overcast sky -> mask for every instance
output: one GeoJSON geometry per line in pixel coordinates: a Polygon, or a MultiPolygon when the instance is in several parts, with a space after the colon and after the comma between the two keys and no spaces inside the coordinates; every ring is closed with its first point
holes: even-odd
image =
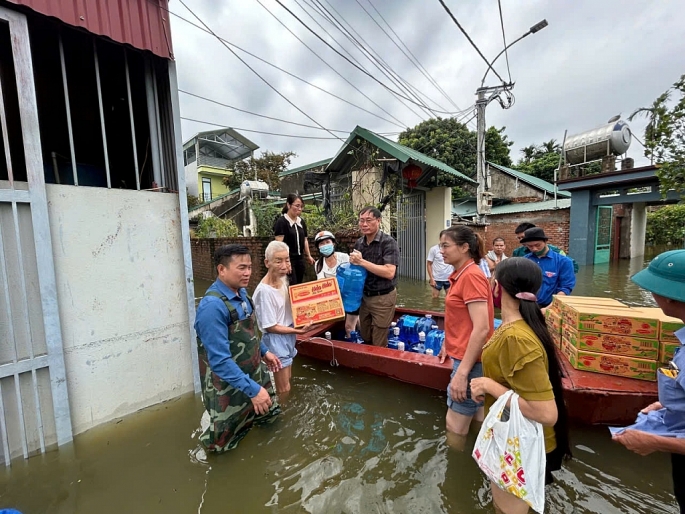
{"type": "MultiPolygon", "coordinates": [[[[513,41],[540,20],[547,19],[549,27],[518,42],[508,53],[516,103],[505,111],[496,102],[488,105],[487,126],[506,126],[506,133],[513,142],[512,159],[518,161],[521,147],[553,139],[562,140],[565,128],[572,134],[596,127],[620,112],[625,119],[635,108],[648,105],[685,72],[685,45],[682,40],[685,3],[681,0],[650,2],[627,0],[552,2],[540,0],[501,0],[507,41],[513,41]]],[[[244,65],[214,37],[171,15],[173,47],[178,69],[179,88],[239,108],[294,122],[348,132],[358,125],[380,133],[396,133],[430,117],[414,105],[404,106],[395,96],[331,51],[274,0],[183,0],[220,37],[372,113],[345,103],[237,50],[239,55],[314,122],[288,103],[244,65]],[[321,57],[317,57],[282,26],[281,21],[321,57]],[[260,3],[276,15],[277,21],[260,3]]],[[[461,110],[471,107],[487,66],[436,0],[370,0],[425,69],[461,110]]],[[[457,110],[402,53],[392,40],[402,46],[366,0],[319,0],[335,15],[334,9],[396,73],[442,107],[430,104],[433,109],[453,112],[457,110]],[[360,6],[364,6],[392,37],[391,41],[360,6]]],[[[232,127],[303,136],[333,138],[328,132],[260,118],[180,94],[181,116],[232,127]]],[[[504,48],[497,0],[444,0],[489,61],[504,48]]],[[[292,167],[334,156],[343,142],[336,139],[300,139],[242,132],[262,149],[277,152],[291,150],[297,154],[292,167]]],[[[310,14],[368,70],[387,85],[398,90],[343,35],[308,6],[316,0],[280,0],[335,48],[337,44],[306,14],[310,14]]],[[[212,126],[183,120],[183,140],[212,126]]],[[[198,23],[179,1],[170,0],[170,11],[198,23]]],[[[647,164],[640,145],[634,140],[629,152],[638,165],[647,164]]],[[[637,119],[630,126],[642,141],[645,122],[637,119]]],[[[509,79],[503,56],[494,67],[503,78],[509,79]]],[[[495,85],[499,82],[491,73],[485,85],[495,85]]],[[[348,134],[334,132],[344,140],[348,134]]]]}

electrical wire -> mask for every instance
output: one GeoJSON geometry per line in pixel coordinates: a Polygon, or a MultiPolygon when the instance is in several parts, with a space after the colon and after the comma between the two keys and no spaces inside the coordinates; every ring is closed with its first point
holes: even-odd
{"type": "Polygon", "coordinates": [[[508,54],[508,50],[507,46],[504,26],[503,19],[503,15],[502,11],[501,0],[498,0],[498,4],[501,27],[502,32],[505,55],[509,80],[510,84],[512,81],[509,63],[508,54]]]}
{"type": "MultiPolygon", "coordinates": [[[[327,35],[356,63],[368,73],[368,71],[337,39],[328,32],[298,0],[293,0],[312,21],[327,35]]],[[[399,87],[403,87],[403,84],[399,83],[398,80],[402,81],[403,79],[389,67],[382,68],[373,56],[366,55],[358,45],[353,42],[353,44],[364,56],[368,60],[382,72],[385,76],[399,87]]],[[[327,17],[322,15],[316,6],[312,6],[305,0],[303,2],[306,6],[314,10],[317,14],[325,19],[341,32],[349,40],[351,40],[349,35],[345,33],[327,17]]],[[[402,100],[393,96],[418,117],[421,119],[422,117],[402,100]]],[[[433,116],[433,114],[424,108],[424,112],[429,116],[433,116]]],[[[407,90],[405,84],[404,88],[407,90]]]]}
{"type": "Polygon", "coordinates": [[[438,0],[450,17],[480,56],[497,77],[503,82],[501,83],[506,83],[504,80],[494,68],[471,38],[452,13],[443,0],[438,0]]]}
{"type": "MultiPolygon", "coordinates": [[[[256,0],[259,5],[264,9],[295,38],[330,69],[363,96],[386,114],[397,121],[399,123],[404,124],[400,120],[384,109],[345,77],[326,60],[322,57],[293,32],[289,27],[271,11],[259,0],[256,0]]],[[[369,73],[356,65],[354,65],[366,73],[369,73]]],[[[412,111],[416,115],[421,118],[416,112],[412,111]]],[[[343,55],[336,50],[335,50],[338,54],[343,55]]]]}
{"type": "Polygon", "coordinates": [[[211,32],[213,36],[251,71],[256,75],[270,88],[288,103],[315,124],[331,134],[334,137],[343,141],[345,141],[326,128],[300,108],[276,88],[245,61],[231,48],[219,38],[197,14],[187,6],[184,0],[178,0],[205,28],[211,32]]]}
{"type": "MultiPolygon", "coordinates": [[[[416,64],[412,61],[404,50],[399,45],[388,33],[385,29],[368,10],[364,6],[359,0],[355,0],[359,6],[374,23],[416,68],[416,64]]],[[[410,86],[414,92],[422,96],[426,99],[430,101],[434,104],[440,109],[445,110],[442,106],[432,98],[425,93],[421,92],[416,86],[414,86],[409,82],[405,80],[406,84],[410,86]]],[[[421,69],[417,67],[418,68],[421,73],[421,69]]]]}
{"type": "MultiPolygon", "coordinates": [[[[279,0],[275,0],[277,3],[318,39],[354,67],[363,73],[383,87],[398,97],[403,99],[420,107],[424,107],[422,104],[391,88],[374,76],[359,66],[346,56],[340,52],[306,24],[306,23],[279,0]]],[[[435,110],[436,114],[438,112],[445,114],[453,114],[452,112],[435,110]]],[[[178,0],[182,2],[184,0],[178,0]]]]}
{"type": "MultiPolygon", "coordinates": [[[[367,0],[374,10],[388,27],[397,40],[398,40],[411,56],[414,60],[416,64],[415,64],[424,75],[436,88],[456,109],[461,110],[461,109],[441,87],[439,84],[430,74],[396,32],[387,20],[383,16],[373,3],[372,0],[367,0]]],[[[393,42],[396,40],[390,38],[393,42]]]]}
{"type": "Polygon", "coordinates": [[[362,54],[368,60],[397,86],[413,97],[423,106],[422,108],[430,118],[437,116],[437,111],[427,105],[425,101],[420,98],[421,95],[437,105],[441,112],[445,112],[445,109],[414,86],[395,71],[380,55],[329,2],[326,2],[342,21],[338,20],[319,0],[310,0],[318,10],[320,15],[324,17],[346,37],[362,54]]]}
{"type": "MultiPolygon", "coordinates": [[[[289,124],[303,127],[318,130],[326,130],[317,126],[300,123],[264,115],[239,108],[196,94],[182,89],[178,89],[179,92],[214,104],[238,111],[258,117],[289,124]]],[[[331,129],[326,129],[332,132],[344,133],[349,134],[350,131],[331,129]]]]}
{"type": "MultiPolygon", "coordinates": [[[[332,137],[308,136],[290,134],[276,133],[264,131],[234,127],[229,127],[232,129],[238,131],[262,134],[283,137],[303,139],[324,140],[340,140],[338,136],[332,137]]],[[[225,128],[226,124],[220,124],[203,120],[196,119],[180,116],[181,120],[205,124],[208,125],[225,128]]]]}
{"type": "Polygon", "coordinates": [[[323,88],[278,66],[239,46],[234,44],[229,41],[214,34],[208,30],[180,15],[162,6],[158,3],[151,0],[146,0],[151,4],[197,29],[208,34],[213,35],[219,39],[224,43],[241,52],[311,87],[315,89],[377,118],[401,128],[405,129],[406,125],[397,123],[381,116],[350,101],[335,94],[330,92],[323,88]]]}

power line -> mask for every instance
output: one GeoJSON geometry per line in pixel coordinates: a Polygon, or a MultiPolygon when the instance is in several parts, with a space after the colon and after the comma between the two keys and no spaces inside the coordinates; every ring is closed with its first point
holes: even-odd
{"type": "Polygon", "coordinates": [[[178,0],[205,28],[211,32],[214,37],[238,59],[251,71],[256,75],[270,88],[307,118],[314,123],[336,138],[344,142],[344,140],[327,129],[290,100],[276,88],[272,85],[245,61],[231,48],[219,38],[199,16],[185,4],[184,0],[178,0]]]}
{"type": "Polygon", "coordinates": [[[502,77],[494,69],[490,63],[470,37],[452,13],[443,0],[438,0],[448,14],[464,35],[480,56],[497,77],[503,82],[501,83],[506,83],[502,77]]]}
{"type": "MultiPolygon", "coordinates": [[[[293,0],[311,20],[342,49],[351,59],[365,70],[368,71],[344,46],[321,25],[308,10],[299,3],[298,0],[293,0]]],[[[401,79],[393,70],[387,70],[383,69],[366,54],[361,53],[390,80],[401,87],[403,87],[397,82],[398,78],[401,79]],[[397,78],[396,78],[387,74],[392,72],[397,78]]],[[[327,17],[322,15],[317,7],[309,4],[306,0],[304,0],[304,3],[340,31],[341,31],[346,38],[351,41],[350,37],[346,34],[327,17]]],[[[421,116],[408,106],[405,102],[393,96],[413,113],[418,117],[421,118],[421,116]]],[[[361,51],[358,45],[353,45],[355,46],[361,51]]],[[[426,111],[429,116],[433,115],[426,111]]]]}
{"type": "MultiPolygon", "coordinates": [[[[345,77],[329,63],[300,38],[259,0],[257,0],[261,7],[265,9],[269,14],[303,45],[337,75],[367,99],[389,116],[396,120],[398,122],[402,124],[400,120],[384,109],[345,77]]],[[[421,118],[418,114],[414,112],[414,114],[421,118]]],[[[369,73],[364,70],[367,74],[369,73]]],[[[335,50],[337,53],[341,54],[335,50]]]]}
{"type": "MultiPolygon", "coordinates": [[[[238,131],[262,134],[283,137],[320,140],[339,140],[340,138],[336,136],[334,137],[307,136],[290,134],[276,133],[251,129],[240,128],[236,127],[229,127],[234,130],[238,131]]],[[[221,124],[180,116],[181,120],[189,121],[214,126],[225,128],[226,124],[221,124]]]]}
{"type": "Polygon", "coordinates": [[[502,11],[501,0],[498,0],[498,4],[503,40],[507,69],[510,84],[512,82],[509,63],[508,54],[508,48],[507,46],[505,32],[503,20],[503,15],[502,11]]]}
{"type": "MultiPolygon", "coordinates": [[[[413,59],[409,58],[405,52],[402,53],[411,61],[434,86],[456,109],[461,110],[461,109],[447,94],[425,68],[418,59],[395,31],[389,23],[375,6],[371,0],[367,0],[374,10],[388,27],[395,37],[402,45],[413,59]]],[[[388,37],[396,44],[394,39],[389,36],[388,37]]]]}
{"type": "Polygon", "coordinates": [[[201,31],[214,36],[224,43],[277,70],[301,82],[345,103],[377,118],[401,128],[406,128],[406,124],[397,123],[381,116],[371,111],[353,103],[313,83],[278,66],[239,46],[234,44],[180,15],[160,5],[152,0],[148,0],[151,4],[186,23],[201,31]]]}
{"type": "Polygon", "coordinates": [[[294,125],[317,130],[329,130],[332,132],[336,132],[349,134],[350,131],[330,129],[323,129],[317,126],[300,123],[264,115],[239,108],[196,94],[182,89],[178,89],[179,92],[205,101],[234,110],[255,116],[271,120],[294,125]]]}
{"type": "MultiPolygon", "coordinates": [[[[314,7],[317,11],[322,16],[345,36],[362,54],[368,60],[387,77],[394,83],[417,100],[426,114],[430,117],[436,116],[436,112],[427,105],[418,95],[427,96],[421,92],[414,86],[396,72],[380,55],[329,2],[326,2],[342,21],[340,21],[322,4],[320,0],[311,0],[314,7]]],[[[429,98],[435,104],[444,111],[444,108],[440,106],[433,100],[429,98]]]]}
{"type": "MultiPolygon", "coordinates": [[[[279,0],[274,0],[310,32],[333,51],[357,69],[379,84],[384,88],[390,91],[395,95],[408,101],[420,107],[424,107],[422,104],[391,88],[355,63],[336,49],[326,41],[317,33],[312,29],[285,5],[279,0]]],[[[434,111],[446,114],[452,114],[451,112],[443,111],[434,111]]]]}
{"type": "MultiPolygon", "coordinates": [[[[359,0],[355,0],[356,2],[367,15],[374,23],[403,54],[416,68],[416,64],[411,60],[407,54],[398,44],[388,33],[382,25],[380,25],[373,15],[369,12],[359,0]]],[[[439,107],[439,108],[444,110],[444,107],[443,107],[425,93],[422,92],[417,88],[407,81],[404,81],[418,94],[419,94],[439,107]]]]}

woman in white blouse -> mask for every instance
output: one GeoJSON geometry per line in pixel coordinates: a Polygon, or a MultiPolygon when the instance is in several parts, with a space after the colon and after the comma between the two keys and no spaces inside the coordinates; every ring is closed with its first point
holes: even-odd
{"type": "MultiPolygon", "coordinates": [[[[319,251],[320,257],[314,264],[317,279],[336,277],[338,267],[344,263],[349,263],[349,255],[345,253],[335,251],[335,245],[336,241],[334,235],[329,231],[319,231],[315,237],[315,243],[319,251]]],[[[345,329],[346,338],[349,339],[352,331],[357,330],[357,326],[359,317],[359,310],[352,312],[346,312],[345,329]]]]}
{"type": "Polygon", "coordinates": [[[315,243],[321,257],[314,263],[317,279],[335,277],[337,269],[340,264],[349,262],[349,255],[341,252],[335,252],[335,245],[336,241],[334,235],[328,231],[319,231],[315,237],[315,243]]]}

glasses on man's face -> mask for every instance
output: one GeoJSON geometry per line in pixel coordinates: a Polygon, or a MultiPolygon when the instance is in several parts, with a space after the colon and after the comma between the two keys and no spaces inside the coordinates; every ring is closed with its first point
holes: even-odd
{"type": "Polygon", "coordinates": [[[359,218],[359,225],[367,225],[371,224],[376,221],[377,221],[377,219],[372,217],[373,218],[359,218]]]}

